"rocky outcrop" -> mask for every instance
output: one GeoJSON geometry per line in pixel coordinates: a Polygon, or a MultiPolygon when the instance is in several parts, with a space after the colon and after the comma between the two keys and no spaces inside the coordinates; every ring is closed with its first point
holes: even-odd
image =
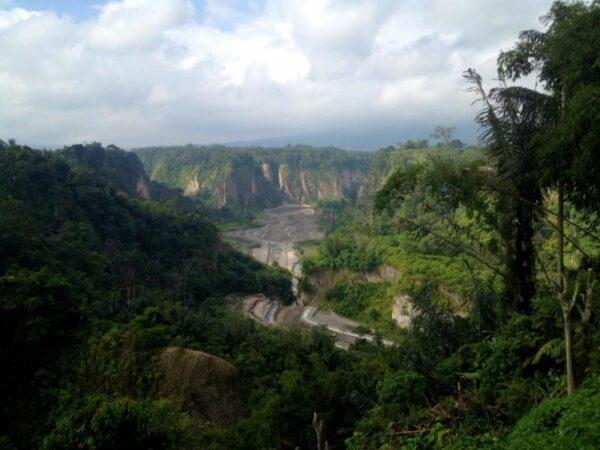
{"type": "Polygon", "coordinates": [[[139,196],[143,199],[147,200],[151,199],[150,188],[149,184],[145,176],[141,175],[140,175],[136,183],[136,191],[139,196]]]}
{"type": "Polygon", "coordinates": [[[229,173],[225,174],[217,181],[210,177],[206,177],[201,181],[198,174],[194,174],[189,177],[184,191],[186,195],[192,195],[204,190],[212,194],[213,204],[218,207],[234,204],[241,206],[272,207],[285,202],[301,204],[306,204],[316,202],[320,200],[339,200],[345,198],[360,188],[364,174],[360,171],[340,171],[336,173],[324,173],[317,170],[306,170],[284,164],[280,165],[276,163],[263,163],[259,165],[233,165],[229,173]]]}
{"type": "Polygon", "coordinates": [[[392,312],[392,320],[399,326],[403,328],[408,328],[415,314],[415,311],[410,297],[406,295],[399,294],[394,297],[392,312]]]}
{"type": "Polygon", "coordinates": [[[364,172],[357,170],[323,171],[306,169],[285,165],[279,166],[278,176],[280,185],[279,189],[282,196],[285,201],[302,204],[315,202],[321,200],[338,200],[346,198],[354,192],[357,192],[364,180],[364,172]]]}
{"type": "Polygon", "coordinates": [[[185,195],[191,195],[195,194],[200,190],[200,186],[197,175],[193,175],[195,176],[191,177],[184,190],[185,195]]]}
{"type": "Polygon", "coordinates": [[[182,404],[183,408],[195,417],[209,421],[219,426],[232,426],[244,415],[244,409],[239,388],[238,371],[232,364],[220,358],[210,354],[195,350],[177,347],[167,347],[161,355],[158,362],[161,394],[167,397],[175,398],[182,404]]]}
{"type": "Polygon", "coordinates": [[[268,182],[270,182],[278,191],[280,188],[279,166],[276,163],[268,162],[264,162],[261,167],[263,175],[268,182]]]}

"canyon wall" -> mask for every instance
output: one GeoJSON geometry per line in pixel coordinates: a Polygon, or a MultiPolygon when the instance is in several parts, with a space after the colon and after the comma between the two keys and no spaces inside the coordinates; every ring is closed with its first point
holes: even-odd
{"type": "Polygon", "coordinates": [[[272,207],[284,202],[305,204],[325,200],[339,200],[356,195],[364,183],[368,173],[371,153],[351,152],[333,148],[317,148],[301,146],[272,149],[186,146],[182,147],[142,149],[135,150],[152,179],[183,190],[186,195],[199,196],[215,207],[223,207],[233,205],[244,207],[272,207]]]}

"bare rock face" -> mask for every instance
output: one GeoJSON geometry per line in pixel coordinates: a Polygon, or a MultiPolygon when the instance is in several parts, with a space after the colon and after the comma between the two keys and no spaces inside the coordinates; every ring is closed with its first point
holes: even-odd
{"type": "Polygon", "coordinates": [[[137,181],[136,184],[136,191],[137,193],[142,199],[147,200],[151,199],[151,197],[149,185],[145,176],[140,176],[137,181]]]}
{"type": "Polygon", "coordinates": [[[413,317],[415,313],[410,297],[407,295],[395,295],[392,312],[392,318],[400,327],[404,328],[408,328],[410,325],[413,317]]]}
{"type": "Polygon", "coordinates": [[[200,188],[200,184],[199,184],[197,175],[194,175],[189,181],[184,190],[184,194],[189,195],[194,194],[198,192],[200,188]]]}
{"type": "Polygon", "coordinates": [[[177,347],[167,347],[159,358],[158,365],[160,377],[160,390],[162,395],[175,398],[181,402],[185,410],[191,413],[195,417],[210,421],[219,426],[230,426],[236,423],[244,414],[244,410],[239,389],[238,373],[236,367],[220,358],[210,354],[195,350],[177,347]]]}

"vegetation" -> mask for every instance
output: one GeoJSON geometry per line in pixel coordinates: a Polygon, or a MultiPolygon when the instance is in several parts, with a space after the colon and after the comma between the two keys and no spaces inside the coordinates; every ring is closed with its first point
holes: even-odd
{"type": "Polygon", "coordinates": [[[242,148],[218,146],[199,146],[190,145],[182,147],[170,147],[144,148],[135,150],[151,177],[172,187],[179,188],[212,208],[246,208],[250,206],[261,208],[276,206],[284,201],[303,203],[315,202],[320,199],[318,191],[328,192],[328,196],[340,198],[350,197],[356,193],[358,182],[344,179],[344,172],[362,173],[367,171],[371,154],[364,152],[350,152],[333,147],[319,148],[300,145],[266,149],[258,147],[242,148]]]}
{"type": "MultiPolygon", "coordinates": [[[[384,265],[397,269],[385,280],[392,283],[392,292],[410,295],[418,310],[408,331],[410,337],[427,336],[445,355],[432,368],[438,387],[444,384],[446,369],[456,374],[452,405],[434,395],[439,402],[422,416],[423,402],[405,400],[409,408],[394,414],[381,401],[362,419],[349,443],[351,448],[438,448],[547,448],[551,444],[563,448],[593,448],[599,444],[594,427],[584,423],[592,412],[591,402],[578,403],[558,398],[563,393],[578,395],[577,384],[586,380],[583,395],[594,396],[595,353],[590,346],[597,329],[598,228],[596,186],[589,176],[598,161],[597,149],[600,142],[590,118],[599,118],[597,108],[591,106],[599,80],[597,66],[600,13],[599,2],[556,2],[544,21],[549,26],[545,32],[524,31],[514,49],[499,55],[500,86],[487,92],[479,75],[471,69],[465,74],[483,107],[476,119],[482,128],[483,152],[470,158],[424,150],[415,155],[414,143],[384,150],[374,157],[372,168],[388,169],[384,183],[373,199],[376,215],[366,220],[360,213],[370,201],[347,206],[336,215],[329,234],[317,252],[303,262],[309,276],[330,270],[352,272],[355,278],[333,284],[326,296],[336,310],[358,317],[386,294],[368,295],[376,290],[371,280],[384,265]],[[506,84],[506,78],[516,79],[534,73],[545,86],[545,93],[506,84]],[[530,412],[505,439],[501,433],[530,408],[530,412]],[[471,327],[477,338],[462,336],[463,326],[471,327]],[[546,395],[554,398],[532,409],[546,395]],[[504,357],[491,356],[502,347],[504,357]],[[431,330],[442,330],[443,340],[431,330]],[[541,397],[531,389],[538,385],[541,397]],[[466,323],[458,317],[469,315],[466,323]]],[[[434,137],[449,145],[452,130],[439,126],[434,137]]],[[[390,316],[390,303],[382,303],[381,317],[390,316]]],[[[372,176],[372,185],[377,187],[382,177],[372,176]]]]}
{"type": "MultiPolygon", "coordinates": [[[[85,342],[90,336],[107,331],[111,323],[131,321],[149,307],[170,304],[199,305],[210,297],[235,292],[265,292],[285,298],[290,296],[290,279],[288,274],[274,266],[266,267],[230,249],[219,240],[216,228],[183,201],[142,202],[120,195],[103,180],[90,171],[71,168],[72,149],[56,152],[42,152],[14,145],[3,145],[0,154],[0,201],[2,212],[0,222],[0,281],[3,339],[1,357],[3,366],[12,368],[2,374],[1,385],[3,403],[2,434],[10,433],[17,442],[30,442],[46,430],[43,421],[60,395],[61,378],[77,372],[76,362],[85,352],[85,342]]],[[[91,159],[97,149],[82,152],[91,159]]],[[[120,150],[106,150],[109,157],[120,150]]]]}
{"type": "Polygon", "coordinates": [[[360,192],[320,203],[328,237],[304,256],[302,290],[325,288],[323,300],[337,312],[394,335],[395,347],[358,340],[347,352],[337,349],[331,336],[319,329],[262,327],[226,305],[226,294],[261,292],[286,302],[293,300],[290,274],[277,266],[265,266],[237,252],[221,240],[204,206],[158,184],[140,194],[137,181],[149,182],[135,155],[94,143],[47,153],[0,140],[0,366],[10,369],[0,372],[0,448],[166,449],[258,449],[286,448],[410,449],[599,448],[598,403],[600,399],[600,293],[596,281],[600,271],[599,184],[594,177],[599,166],[600,2],[555,2],[546,18],[546,31],[523,31],[515,47],[498,58],[500,84],[489,92],[474,69],[465,73],[481,106],[482,148],[452,148],[451,129],[438,129],[443,145],[436,149],[408,142],[367,156],[313,149],[244,150],[234,156],[189,147],[170,150],[167,159],[160,149],[138,150],[146,164],[176,187],[200,159],[226,161],[210,164],[213,182],[237,164],[254,175],[256,163],[294,161],[310,170],[334,170],[338,164],[363,171],[367,179],[360,192]],[[167,385],[162,356],[171,348],[185,349],[230,369],[230,377],[208,377],[210,366],[191,365],[186,369],[217,394],[203,398],[191,394],[180,378],[178,386],[167,385]],[[411,297],[410,326],[401,331],[390,318],[398,295],[411,297]],[[537,76],[545,90],[541,92],[507,84],[526,75],[537,76]],[[225,398],[237,399],[211,417],[207,411],[225,398]],[[192,407],[177,392],[192,396],[192,407]],[[226,416],[231,425],[223,426],[218,416],[226,416]]]}

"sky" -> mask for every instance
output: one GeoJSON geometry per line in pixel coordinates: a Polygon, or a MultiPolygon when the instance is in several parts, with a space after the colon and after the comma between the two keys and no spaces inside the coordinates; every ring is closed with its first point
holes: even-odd
{"type": "Polygon", "coordinates": [[[14,138],[23,144],[51,148],[81,142],[100,142],[128,148],[151,145],[230,143],[253,143],[267,145],[302,143],[372,149],[393,144],[406,139],[427,138],[437,125],[456,126],[456,136],[473,144],[478,133],[472,119],[477,111],[461,73],[471,66],[480,72],[489,88],[494,84],[497,52],[511,47],[521,29],[540,28],[539,18],[548,11],[552,0],[113,0],[0,0],[0,139],[14,138]]]}

